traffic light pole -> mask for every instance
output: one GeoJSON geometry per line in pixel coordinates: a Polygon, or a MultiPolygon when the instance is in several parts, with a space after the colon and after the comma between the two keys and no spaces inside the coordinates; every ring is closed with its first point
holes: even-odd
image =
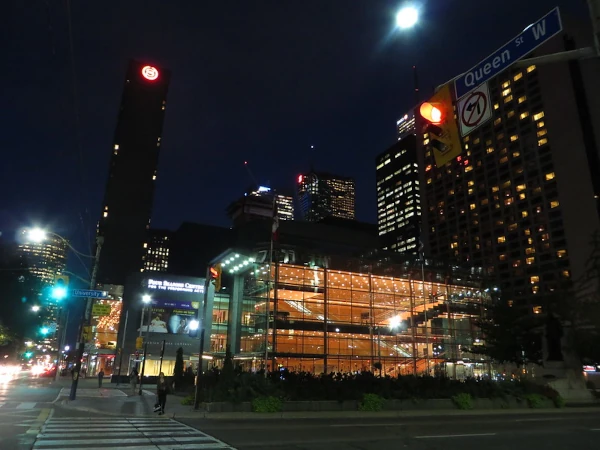
{"type": "MultiPolygon", "coordinates": [[[[83,358],[86,338],[84,331],[86,326],[89,326],[91,322],[91,313],[93,302],[93,298],[87,298],[86,306],[83,317],[82,323],[80,327],[80,336],[79,347],[77,351],[76,364],[72,377],[72,381],[69,398],[71,401],[76,400],[76,395],[81,368],[81,362],[83,358]]],[[[95,289],[100,254],[103,242],[103,237],[97,237],[97,243],[93,269],[92,270],[90,285],[90,289],[95,289]]]]}

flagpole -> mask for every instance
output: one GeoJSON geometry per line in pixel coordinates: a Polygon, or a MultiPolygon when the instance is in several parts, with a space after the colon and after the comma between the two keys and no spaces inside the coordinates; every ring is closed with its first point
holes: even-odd
{"type": "Polygon", "coordinates": [[[272,215],[272,222],[270,238],[269,265],[267,279],[267,292],[265,306],[266,321],[265,334],[264,372],[265,377],[267,377],[268,359],[269,329],[270,331],[270,296],[272,276],[273,255],[274,241],[274,236],[278,228],[278,219],[276,215],[276,195],[273,190],[272,215]]]}

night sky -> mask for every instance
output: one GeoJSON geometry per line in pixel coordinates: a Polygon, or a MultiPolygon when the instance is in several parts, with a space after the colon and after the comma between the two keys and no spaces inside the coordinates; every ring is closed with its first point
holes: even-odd
{"type": "Polygon", "coordinates": [[[586,0],[421,0],[421,22],[409,32],[394,29],[394,15],[403,2],[395,0],[363,0],[113,1],[105,2],[71,1],[72,40],[70,39],[67,0],[3,0],[0,45],[3,63],[0,78],[2,88],[0,190],[0,230],[10,239],[18,228],[32,224],[43,225],[71,239],[84,250],[99,215],[127,62],[132,58],[172,69],[152,226],[175,229],[183,220],[228,226],[225,208],[253,181],[242,164],[247,160],[257,182],[292,190],[296,176],[312,164],[316,168],[357,178],[357,219],[376,222],[375,156],[395,142],[395,121],[414,104],[412,64],[418,65],[423,97],[437,85],[462,73],[558,4],[563,12],[586,18],[586,0]]]}

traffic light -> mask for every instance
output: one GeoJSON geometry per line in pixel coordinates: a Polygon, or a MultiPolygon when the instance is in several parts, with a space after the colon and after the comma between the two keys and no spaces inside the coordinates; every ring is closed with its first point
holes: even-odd
{"type": "Polygon", "coordinates": [[[44,336],[46,336],[50,331],[49,327],[45,326],[44,326],[40,329],[40,333],[44,336]]]}
{"type": "Polygon", "coordinates": [[[210,267],[210,273],[211,281],[215,288],[215,291],[218,292],[221,288],[222,267],[221,263],[220,263],[210,267]]]}
{"type": "Polygon", "coordinates": [[[58,301],[63,300],[68,296],[69,277],[65,275],[57,275],[55,277],[54,284],[51,289],[51,296],[53,299],[58,301]]]}
{"type": "Polygon", "coordinates": [[[454,117],[454,112],[450,82],[440,88],[428,101],[421,104],[419,110],[420,115],[426,122],[423,132],[429,134],[429,142],[425,141],[426,145],[432,148],[437,168],[443,166],[461,154],[462,150],[462,145],[457,123],[454,117]]]}
{"type": "Polygon", "coordinates": [[[24,355],[24,356],[26,359],[30,359],[33,355],[33,353],[28,351],[29,352],[25,352],[24,355]]]}
{"type": "Polygon", "coordinates": [[[136,338],[136,349],[139,350],[143,348],[143,337],[140,336],[136,338]]]}

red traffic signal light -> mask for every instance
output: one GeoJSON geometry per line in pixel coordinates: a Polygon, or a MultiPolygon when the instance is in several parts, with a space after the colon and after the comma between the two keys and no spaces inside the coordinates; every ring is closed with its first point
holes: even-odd
{"type": "Polygon", "coordinates": [[[212,279],[214,279],[218,278],[219,274],[219,273],[216,267],[210,267],[210,274],[212,279]]]}
{"type": "Polygon", "coordinates": [[[222,265],[220,263],[213,266],[211,266],[209,270],[211,281],[215,287],[215,291],[219,291],[221,288],[222,265]]]}
{"type": "Polygon", "coordinates": [[[442,111],[442,106],[438,103],[434,103],[424,102],[420,107],[420,113],[423,118],[433,124],[437,124],[441,123],[445,119],[444,115],[442,111]]]}

